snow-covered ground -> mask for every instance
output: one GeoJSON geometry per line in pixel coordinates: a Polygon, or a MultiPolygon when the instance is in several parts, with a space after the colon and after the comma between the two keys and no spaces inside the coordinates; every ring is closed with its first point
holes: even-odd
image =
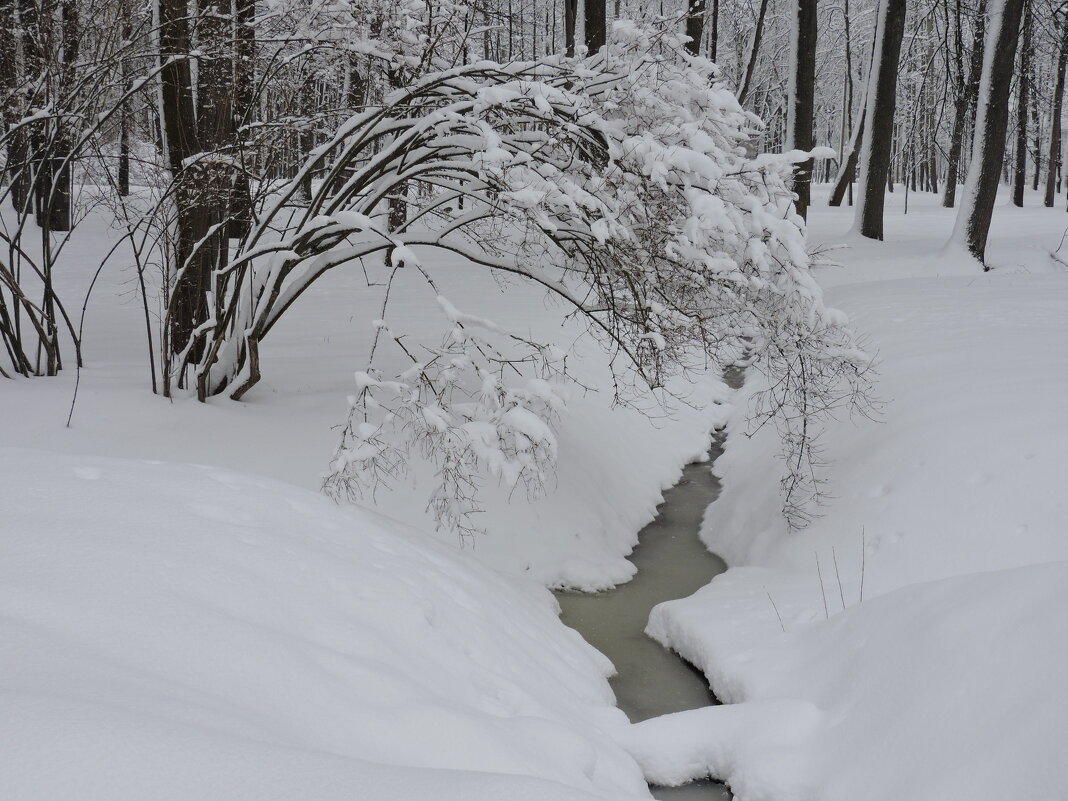
{"type": "MultiPolygon", "coordinates": [[[[625,557],[684,464],[707,449],[709,429],[723,420],[725,389],[716,377],[678,388],[683,399],[641,410],[613,405],[606,356],[537,291],[520,284],[501,286],[457,262],[439,287],[459,308],[544,337],[571,351],[568,362],[589,390],[573,385],[559,420],[559,472],[548,496],[532,503],[490,483],[482,493],[484,534],[462,545],[453,535],[431,533],[427,468],[419,467],[375,500],[388,517],[335,505],[317,492],[344,423],[355,370],[364,368],[383,287],[368,288],[362,270],[338,271],[302,298],[262,348],[264,381],[241,402],[168,400],[150,394],[143,315],[131,271],[108,266],[95,287],[85,322],[85,362],[71,426],[66,428],[76,375],[0,382],[0,767],[0,797],[6,801],[190,799],[515,799],[649,798],[641,770],[613,733],[628,725],[607,684],[611,664],[560,623],[547,584],[600,588],[628,579],[634,570],[625,557]]],[[[113,234],[93,218],[84,224],[58,272],[59,290],[75,315],[113,234]]],[[[446,324],[430,288],[409,272],[393,281],[390,323],[412,336],[439,337],[446,324]]]]}
{"type": "MultiPolygon", "coordinates": [[[[709,773],[728,780],[742,801],[1059,798],[1068,784],[1063,744],[1068,738],[1068,562],[1063,453],[1068,445],[1068,270],[1050,259],[1068,222],[1062,209],[997,207],[989,252],[993,273],[941,251],[955,218],[930,196],[914,194],[904,217],[901,192],[889,196],[886,243],[849,239],[851,211],[813,207],[811,240],[841,265],[818,270],[830,303],[850,312],[878,361],[875,419],[842,420],[823,439],[830,503],[809,529],[790,534],[779,516],[777,447],[770,428],[746,437],[744,390],[735,404],[726,454],[715,464],[726,488],[706,519],[705,540],[735,567],[691,598],[658,607],[649,630],[703,668],[726,705],[629,725],[612,703],[606,661],[558,622],[546,585],[606,586],[630,576],[627,550],[684,462],[704,449],[725,389],[711,376],[666,415],[612,406],[607,393],[573,390],[559,424],[560,474],[549,496],[532,504],[491,485],[484,494],[486,535],[465,546],[428,532],[424,470],[377,499],[380,512],[340,508],[315,493],[336,443],[355,369],[362,368],[380,299],[355,269],[316,286],[263,345],[264,381],[242,402],[166,401],[149,393],[141,314],[128,273],[103,275],[85,321],[87,363],[71,428],[65,426],[75,376],[0,382],[0,798],[6,799],[556,799],[648,797],[642,778],[673,783],[709,773]]],[[[514,283],[499,291],[457,263],[443,291],[459,308],[570,345],[580,332],[537,293],[514,283]]],[[[441,329],[432,293],[416,280],[393,287],[400,329],[429,336],[441,329]]],[[[62,270],[61,287],[80,299],[109,237],[98,226],[62,270]]],[[[605,385],[606,362],[596,349],[577,344],[572,364],[587,383],[605,385]]]]}
{"type": "Polygon", "coordinates": [[[8,800],[279,799],[569,799],[645,797],[642,772],[603,730],[626,724],[604,677],[607,661],[558,620],[553,598],[536,585],[507,579],[424,534],[365,510],[341,508],[314,492],[220,468],[4,448],[0,506],[4,511],[0,581],[0,797],[8,800]]]}
{"type": "Polygon", "coordinates": [[[881,402],[872,419],[847,420],[831,426],[822,442],[831,501],[807,530],[790,533],[777,515],[776,444],[766,430],[748,438],[740,397],[724,456],[715,465],[725,489],[706,517],[702,536],[733,568],[690,598],[657,607],[648,630],[704,669],[720,699],[731,704],[636,726],[630,746],[652,776],[674,782],[712,771],[747,801],[795,799],[1061,799],[1068,790],[1068,767],[1063,758],[1068,735],[1068,506],[1064,454],[1068,445],[1068,271],[1050,259],[1068,223],[1063,209],[1044,210],[1031,194],[1024,210],[998,205],[989,253],[994,269],[984,274],[961,254],[941,252],[954,218],[930,196],[913,195],[904,217],[901,192],[889,197],[886,242],[850,239],[851,211],[814,206],[811,241],[849,244],[831,255],[840,265],[819,270],[830,303],[849,312],[878,361],[877,392],[881,402]]]}

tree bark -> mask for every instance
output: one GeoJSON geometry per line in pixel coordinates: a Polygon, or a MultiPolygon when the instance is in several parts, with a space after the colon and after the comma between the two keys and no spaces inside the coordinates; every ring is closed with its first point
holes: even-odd
{"type": "Polygon", "coordinates": [[[606,0],[585,0],[585,42],[588,54],[596,54],[606,43],[607,24],[606,15],[606,0]]]}
{"type": "Polygon", "coordinates": [[[686,46],[687,51],[694,56],[700,56],[707,8],[705,0],[690,0],[685,23],[685,32],[688,39],[686,46]]]}
{"type": "Polygon", "coordinates": [[[1015,206],[1022,207],[1026,182],[1027,143],[1027,134],[1032,26],[1032,15],[1031,4],[1028,0],[1024,0],[1024,5],[1020,52],[1016,115],[1017,124],[1013,202],[1015,206]]]}
{"type": "Polygon", "coordinates": [[[905,0],[881,0],[875,40],[876,44],[869,77],[865,115],[868,121],[868,135],[864,138],[859,165],[860,175],[857,204],[855,214],[855,228],[863,237],[883,240],[884,187],[888,181],[892,155],[894,119],[900,48],[903,35],[906,10],[905,0]]]}
{"type": "MultiPolygon", "coordinates": [[[[817,0],[797,0],[796,38],[792,48],[794,68],[791,80],[788,115],[786,149],[809,151],[814,147],[813,123],[815,91],[815,61],[817,38],[817,0]]],[[[814,160],[810,159],[795,166],[793,191],[798,196],[794,207],[801,218],[806,218],[811,199],[811,179],[814,160]]]]}
{"type": "Polygon", "coordinates": [[[829,202],[829,206],[836,207],[840,206],[848,189],[854,180],[859,154],[863,144],[866,114],[865,109],[861,109],[860,114],[854,126],[850,142],[843,155],[829,202]]]}
{"type": "Polygon", "coordinates": [[[743,104],[747,96],[753,76],[762,38],[763,27],[769,0],[761,0],[747,59],[745,72],[737,94],[738,104],[743,104]]]}
{"type": "Polygon", "coordinates": [[[1058,21],[1060,28],[1060,43],[1057,63],[1056,80],[1052,98],[1051,129],[1047,165],[1044,202],[1044,207],[1052,207],[1054,203],[1055,191],[1061,160],[1061,120],[1066,68],[1068,64],[1068,15],[1061,15],[1058,21]]]}
{"type": "Polygon", "coordinates": [[[963,74],[963,58],[961,36],[959,29],[961,11],[959,1],[957,5],[957,18],[958,32],[957,36],[958,90],[955,100],[953,124],[947,161],[947,173],[942,205],[946,208],[952,208],[955,204],[957,187],[959,180],[959,169],[964,141],[964,132],[968,122],[969,112],[975,110],[983,59],[983,44],[985,36],[985,0],[980,0],[977,13],[973,35],[967,81],[963,74]]]}
{"type": "Polygon", "coordinates": [[[565,53],[569,57],[574,57],[576,52],[576,38],[577,6],[578,0],[564,0],[565,53]]]}
{"type": "Polygon", "coordinates": [[[988,29],[985,46],[991,55],[985,60],[980,86],[971,162],[966,187],[966,194],[957,218],[953,239],[966,247],[969,253],[988,269],[985,263],[985,249],[1003,161],[1009,114],[1008,104],[1011,80],[1018,42],[1024,0],[1002,0],[988,4],[988,29]]]}

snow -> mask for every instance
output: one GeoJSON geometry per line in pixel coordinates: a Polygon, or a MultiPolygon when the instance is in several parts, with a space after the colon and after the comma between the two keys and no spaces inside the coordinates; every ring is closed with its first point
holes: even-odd
{"type": "Polygon", "coordinates": [[[0,755],[0,797],[7,799],[351,799],[566,799],[647,797],[641,771],[603,731],[626,725],[606,682],[607,661],[559,621],[552,596],[530,582],[504,578],[429,536],[364,510],[338,507],[316,493],[228,469],[5,448],[0,451],[0,503],[6,512],[0,543],[0,755]]]}
{"type": "Polygon", "coordinates": [[[830,304],[848,312],[876,358],[878,405],[869,419],[841,420],[820,442],[831,501],[807,529],[791,533],[774,511],[781,505],[774,470],[778,443],[764,430],[748,438],[743,409],[760,382],[751,375],[735,404],[725,454],[714,464],[725,489],[706,514],[702,536],[732,567],[692,597],[654,608],[648,632],[701,667],[725,705],[652,721],[629,731],[627,745],[649,774],[674,783],[709,774],[725,780],[744,801],[794,800],[1059,798],[1068,781],[1063,755],[1068,694],[1061,675],[1068,658],[1068,547],[1063,455],[1068,437],[1062,402],[1068,383],[1068,274],[1049,258],[1063,234],[1064,212],[1041,209],[1034,194],[1023,211],[998,205],[991,237],[992,272],[984,274],[966,254],[943,250],[954,216],[931,195],[911,195],[908,216],[901,215],[902,192],[889,195],[885,244],[847,236],[849,210],[812,206],[813,244],[847,241],[850,248],[830,253],[840,264],[817,272],[830,304]]]}
{"type": "MultiPolygon", "coordinates": [[[[543,799],[560,800],[649,798],[641,768],[617,742],[627,724],[607,685],[610,663],[560,623],[547,584],[605,587],[633,575],[626,554],[685,463],[707,450],[709,430],[723,419],[724,386],[714,376],[676,386],[679,396],[615,406],[607,379],[609,358],[539,290],[514,281],[498,286],[476,267],[454,260],[439,285],[468,315],[461,322],[504,320],[512,330],[552,335],[579,375],[552,433],[561,465],[545,496],[534,503],[502,481],[488,481],[481,496],[486,534],[465,542],[430,531],[425,474],[416,469],[374,499],[391,517],[338,506],[317,492],[338,439],[354,377],[368,385],[374,378],[361,372],[380,316],[384,287],[367,287],[359,266],[329,275],[293,307],[263,350],[264,380],[243,401],[166,399],[150,394],[136,275],[121,262],[104,269],[86,313],[85,364],[71,426],[65,427],[77,374],[67,369],[59,377],[2,381],[0,400],[0,708],[0,798],[22,801],[157,799],[543,799]]],[[[451,323],[417,270],[401,270],[392,286],[391,326],[428,337],[451,323]]],[[[74,309],[114,236],[101,218],[88,219],[55,278],[74,309]]],[[[507,418],[517,435],[546,437],[540,422],[516,413],[507,418]]],[[[530,392],[551,401],[560,389],[533,379],[530,392]]]]}

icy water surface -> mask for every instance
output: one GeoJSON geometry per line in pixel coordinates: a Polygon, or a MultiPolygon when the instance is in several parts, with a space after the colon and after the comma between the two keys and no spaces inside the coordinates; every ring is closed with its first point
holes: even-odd
{"type": "MultiPolygon", "coordinates": [[[[726,569],[726,565],[703,546],[697,534],[705,507],[719,494],[719,481],[711,474],[709,463],[688,465],[680,482],[666,493],[657,518],[639,533],[639,544],[630,558],[639,570],[633,580],[608,592],[593,594],[557,592],[564,622],[581,633],[586,640],[612,660],[618,674],[610,680],[620,707],[633,723],[660,715],[716,703],[701,672],[643,633],[651,608],[660,602],[688,596],[726,569]]],[[[729,801],[731,795],[723,785],[705,781],[676,788],[650,787],[654,797],[663,801],[729,801]]],[[[718,447],[713,448],[712,457],[718,456],[718,447]]]]}

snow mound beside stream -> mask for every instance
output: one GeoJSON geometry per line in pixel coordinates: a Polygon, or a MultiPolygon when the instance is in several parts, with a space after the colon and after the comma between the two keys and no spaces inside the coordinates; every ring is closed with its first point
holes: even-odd
{"type": "Polygon", "coordinates": [[[0,730],[0,798],[22,801],[76,798],[80,801],[199,801],[480,799],[648,798],[640,768],[605,732],[627,725],[604,678],[610,669],[607,660],[559,623],[551,594],[531,583],[501,577],[424,534],[363,510],[339,508],[316,494],[250,475],[212,468],[0,449],[0,730]]]}

